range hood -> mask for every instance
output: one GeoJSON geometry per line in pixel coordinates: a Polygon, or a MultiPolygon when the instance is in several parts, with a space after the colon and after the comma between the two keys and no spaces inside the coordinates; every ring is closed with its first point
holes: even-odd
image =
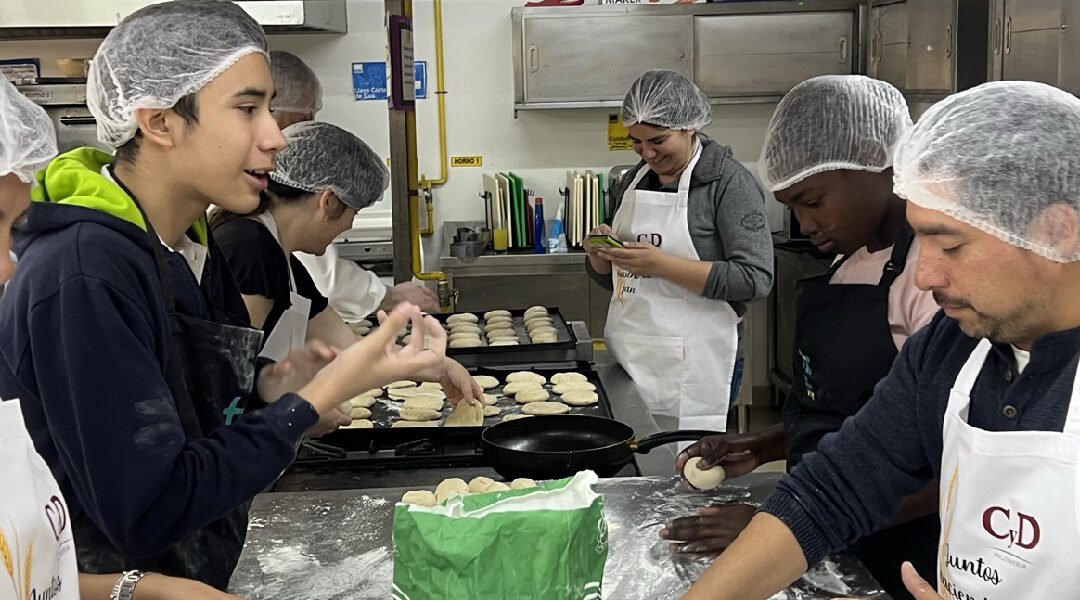
{"type": "MultiPolygon", "coordinates": [[[[0,0],[4,15],[0,22],[0,39],[101,38],[125,16],[144,6],[161,0],[100,0],[96,2],[81,0],[56,0],[42,1],[0,0]]],[[[258,21],[270,33],[347,33],[345,0],[245,0],[235,2],[258,21]]]]}

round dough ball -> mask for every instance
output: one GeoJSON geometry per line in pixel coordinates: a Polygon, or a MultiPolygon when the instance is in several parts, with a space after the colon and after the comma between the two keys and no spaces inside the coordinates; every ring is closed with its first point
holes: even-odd
{"type": "Polygon", "coordinates": [[[449,342],[448,347],[456,349],[463,348],[471,348],[483,346],[483,342],[478,338],[474,339],[458,339],[449,342]]]}
{"type": "Polygon", "coordinates": [[[719,486],[726,478],[726,473],[723,467],[718,465],[705,470],[699,469],[697,464],[701,461],[701,457],[693,457],[688,460],[683,469],[683,475],[694,488],[701,490],[712,490],[719,486]]]}
{"type": "Polygon", "coordinates": [[[514,413],[516,414],[507,414],[502,418],[502,422],[506,422],[529,417],[534,416],[527,414],[520,414],[514,413]]]}
{"type": "Polygon", "coordinates": [[[459,478],[449,478],[444,480],[436,487],[435,494],[436,501],[440,504],[453,497],[465,495],[469,494],[469,485],[463,480],[459,478]]]}
{"type": "Polygon", "coordinates": [[[569,405],[576,406],[582,406],[594,404],[598,402],[598,393],[587,390],[573,390],[561,395],[561,401],[569,405]]]}
{"type": "Polygon", "coordinates": [[[512,323],[506,322],[487,323],[483,328],[484,332],[489,333],[499,330],[513,330],[513,326],[512,323]]]}
{"type": "Polygon", "coordinates": [[[416,382],[408,380],[399,380],[390,383],[384,386],[387,390],[400,389],[416,387],[416,382]]]}
{"type": "Polygon", "coordinates": [[[561,395],[571,391],[581,390],[586,391],[596,391],[596,386],[590,382],[584,381],[565,381],[553,386],[552,391],[557,394],[561,395]]]}
{"type": "Polygon", "coordinates": [[[434,493],[427,490],[416,490],[412,491],[408,491],[402,496],[401,503],[428,507],[433,506],[437,503],[437,499],[434,493]]]}
{"type": "Polygon", "coordinates": [[[537,487],[536,483],[533,479],[527,478],[516,478],[509,484],[509,488],[513,490],[520,489],[525,489],[530,488],[537,487]]]}
{"type": "Polygon", "coordinates": [[[477,323],[479,319],[476,314],[468,313],[456,313],[447,317],[445,322],[450,325],[461,323],[477,323]]]}
{"type": "Polygon", "coordinates": [[[492,405],[488,405],[483,408],[483,415],[486,417],[494,416],[501,413],[501,408],[492,405]]]}
{"type": "Polygon", "coordinates": [[[551,334],[542,334],[540,335],[532,336],[530,340],[534,343],[557,343],[558,341],[557,335],[551,334]]]}
{"type": "Polygon", "coordinates": [[[441,415],[440,411],[431,410],[406,408],[400,412],[400,419],[407,421],[431,421],[439,419],[441,415]]]}
{"type": "Polygon", "coordinates": [[[489,486],[496,482],[492,479],[487,477],[480,476],[475,478],[469,482],[468,489],[470,493],[482,493],[486,491],[489,486]]]}
{"type": "Polygon", "coordinates": [[[495,317],[502,317],[511,318],[512,314],[507,310],[498,309],[500,310],[492,310],[484,313],[484,319],[489,320],[495,317]]]}
{"type": "Polygon", "coordinates": [[[350,416],[353,419],[366,419],[371,417],[372,413],[370,409],[361,407],[357,407],[351,409],[350,416]]]}
{"type": "Polygon", "coordinates": [[[550,394],[547,390],[540,388],[532,388],[520,391],[515,395],[515,399],[518,403],[527,404],[529,403],[544,402],[550,398],[550,394]]]}
{"type": "Polygon", "coordinates": [[[533,381],[518,381],[507,383],[503,388],[503,395],[508,396],[513,396],[525,390],[534,389],[538,389],[542,390],[542,386],[540,383],[533,381]]]}
{"type": "Polygon", "coordinates": [[[498,399],[497,395],[492,394],[488,394],[484,393],[483,396],[483,400],[486,405],[493,405],[497,403],[498,399]]]}
{"type": "Polygon", "coordinates": [[[507,491],[510,489],[509,486],[501,482],[495,481],[489,485],[485,491],[485,493],[507,491]]]}
{"type": "Polygon", "coordinates": [[[439,423],[436,421],[411,421],[399,420],[393,422],[391,426],[393,428],[429,427],[438,427],[439,423]]]}
{"type": "Polygon", "coordinates": [[[375,404],[376,400],[376,396],[365,393],[352,398],[350,401],[352,407],[360,407],[369,408],[375,404]]]}
{"type": "Polygon", "coordinates": [[[349,425],[343,426],[342,425],[341,429],[368,429],[373,428],[373,423],[370,419],[362,418],[360,419],[353,419],[349,425]]]}
{"type": "Polygon", "coordinates": [[[428,396],[416,396],[418,397],[406,398],[403,405],[407,409],[428,410],[441,411],[444,406],[444,400],[439,398],[428,396]]]}
{"type": "Polygon", "coordinates": [[[546,378],[544,376],[528,371],[511,372],[506,378],[506,383],[533,381],[541,385],[547,382],[546,378]]]}
{"type": "Polygon", "coordinates": [[[550,379],[553,384],[557,384],[573,382],[587,382],[588,378],[583,374],[575,372],[564,372],[553,375],[550,379]]]}
{"type": "Polygon", "coordinates": [[[504,346],[516,346],[521,344],[517,339],[501,338],[500,339],[496,339],[489,342],[489,346],[495,347],[504,346]]]}
{"type": "Polygon", "coordinates": [[[494,377],[485,375],[477,375],[472,377],[476,383],[486,390],[498,387],[500,383],[498,379],[494,377]]]}
{"type": "Polygon", "coordinates": [[[525,405],[522,409],[522,414],[535,415],[553,415],[568,413],[571,407],[561,402],[534,402],[525,405]]]}

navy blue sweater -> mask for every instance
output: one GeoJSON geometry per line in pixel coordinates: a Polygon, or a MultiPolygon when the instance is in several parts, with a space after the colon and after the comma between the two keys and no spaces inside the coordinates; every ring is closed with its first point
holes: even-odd
{"type": "MultiPolygon", "coordinates": [[[[311,406],[299,396],[289,395],[263,409],[251,411],[204,438],[187,442],[163,375],[169,327],[153,253],[145,231],[130,222],[93,208],[35,202],[18,244],[19,266],[0,303],[0,398],[19,398],[35,446],[55,475],[75,517],[86,514],[120,551],[135,559],[153,555],[246,502],[276,479],[293,458],[296,441],[318,418],[311,406]]],[[[172,253],[162,276],[171,279],[179,312],[204,319],[208,316],[207,298],[247,323],[243,302],[211,239],[210,254],[200,287],[182,256],[172,253]]]]}
{"type": "MultiPolygon", "coordinates": [[[[816,452],[808,455],[782,482],[761,508],[784,521],[797,537],[809,565],[815,564],[829,553],[838,551],[890,520],[903,497],[915,492],[940,475],[943,421],[951,387],[977,342],[963,333],[955,321],[939,312],[932,321],[907,341],[888,375],[878,383],[871,400],[855,415],[845,421],[840,431],[824,437],[816,452]]],[[[1047,335],[1034,342],[1029,365],[1017,376],[1014,353],[1009,345],[994,345],[972,390],[968,424],[987,431],[1062,431],[1068,411],[1080,348],[1080,328],[1047,335]]]]}

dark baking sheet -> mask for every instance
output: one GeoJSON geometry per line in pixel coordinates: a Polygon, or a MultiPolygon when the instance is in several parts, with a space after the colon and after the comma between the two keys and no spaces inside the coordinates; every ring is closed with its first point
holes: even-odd
{"type": "MultiPolygon", "coordinates": [[[[552,343],[534,343],[530,339],[524,325],[524,314],[527,309],[507,309],[511,314],[518,337],[519,346],[488,346],[488,341],[485,334],[481,334],[482,346],[471,348],[447,348],[447,355],[455,358],[465,355],[480,355],[508,353],[537,350],[571,350],[575,348],[577,341],[576,337],[557,307],[547,307],[548,313],[551,318],[559,340],[552,343]]],[[[441,313],[432,315],[445,325],[447,319],[453,314],[463,313],[441,313]]],[[[487,311],[474,313],[479,319],[478,324],[482,330],[485,323],[483,316],[487,311]]]]}

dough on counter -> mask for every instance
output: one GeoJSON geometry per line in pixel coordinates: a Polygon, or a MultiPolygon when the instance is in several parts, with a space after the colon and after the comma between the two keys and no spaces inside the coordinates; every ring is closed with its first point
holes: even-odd
{"type": "Polygon", "coordinates": [[[441,383],[437,382],[421,382],[417,387],[424,390],[435,390],[442,391],[443,387],[441,383]]]}
{"type": "Polygon", "coordinates": [[[498,379],[494,377],[485,375],[476,375],[472,377],[478,385],[485,390],[491,389],[499,386],[500,383],[498,379]]]}
{"type": "Polygon", "coordinates": [[[561,395],[571,391],[596,391],[596,386],[590,382],[584,381],[565,381],[553,386],[552,391],[557,394],[561,395]]]}
{"type": "Polygon", "coordinates": [[[527,478],[516,478],[509,484],[509,488],[513,490],[520,489],[525,489],[530,488],[537,487],[536,483],[533,479],[527,478]]]}
{"type": "Polygon", "coordinates": [[[569,405],[576,406],[582,406],[594,404],[598,402],[598,393],[587,390],[572,390],[561,395],[561,401],[569,405]]]}
{"type": "Polygon", "coordinates": [[[416,387],[416,382],[408,380],[397,380],[399,381],[394,381],[384,386],[387,390],[400,389],[416,387]]]}
{"type": "Polygon", "coordinates": [[[508,396],[513,396],[524,390],[533,389],[542,389],[542,385],[535,381],[514,381],[506,384],[503,388],[503,395],[508,396]]]}
{"type": "Polygon", "coordinates": [[[405,408],[400,413],[400,419],[407,421],[431,421],[439,419],[441,415],[440,411],[419,409],[415,409],[405,408]]]}
{"type": "Polygon", "coordinates": [[[499,330],[513,330],[513,326],[512,323],[506,322],[487,323],[483,328],[484,332],[489,333],[499,330]]]}
{"type": "Polygon", "coordinates": [[[479,347],[483,345],[482,341],[478,337],[474,339],[458,339],[449,342],[448,347],[456,349],[463,348],[468,348],[479,347]]]}
{"type": "Polygon", "coordinates": [[[437,498],[431,491],[425,490],[416,490],[412,491],[408,491],[402,496],[401,503],[414,505],[431,507],[437,504],[437,498]]]}
{"type": "Polygon", "coordinates": [[[436,421],[413,421],[400,420],[392,422],[391,426],[393,428],[420,427],[438,427],[439,423],[436,421]]]}
{"type": "Polygon", "coordinates": [[[505,338],[498,338],[489,342],[489,346],[495,347],[504,346],[516,346],[521,344],[517,339],[505,338]]]}
{"type": "Polygon", "coordinates": [[[516,414],[507,414],[502,418],[502,422],[506,422],[529,417],[534,416],[527,414],[520,414],[514,413],[516,414]]]}
{"type": "Polygon", "coordinates": [[[358,419],[353,419],[351,423],[347,425],[340,427],[340,429],[368,429],[373,428],[373,422],[366,418],[362,418],[358,419]]]}
{"type": "Polygon", "coordinates": [[[488,405],[483,407],[483,416],[486,417],[493,416],[497,415],[501,413],[501,408],[492,405],[488,405]]]}
{"type": "Polygon", "coordinates": [[[469,485],[463,480],[459,478],[448,478],[439,483],[434,494],[437,502],[441,504],[448,499],[458,496],[467,495],[469,492],[469,485]]]}
{"type": "Polygon", "coordinates": [[[489,320],[494,317],[500,316],[509,318],[513,315],[507,310],[497,309],[499,310],[492,310],[484,313],[484,319],[489,320]]]}
{"type": "Polygon", "coordinates": [[[507,383],[533,381],[542,385],[547,382],[546,378],[544,376],[528,371],[511,372],[506,378],[507,383]]]}
{"type": "Polygon", "coordinates": [[[375,404],[377,396],[366,393],[354,397],[350,401],[352,407],[360,407],[369,408],[375,404]]]}
{"type": "Polygon", "coordinates": [[[354,407],[349,414],[352,419],[368,419],[372,414],[371,410],[367,408],[361,407],[354,407]]]}
{"type": "Polygon", "coordinates": [[[701,460],[701,457],[693,457],[688,460],[683,469],[683,475],[694,488],[701,490],[712,490],[719,486],[726,478],[726,473],[723,467],[717,465],[704,470],[698,468],[698,464],[701,460]]]}
{"type": "Polygon", "coordinates": [[[446,317],[448,318],[444,321],[449,325],[460,323],[477,323],[479,319],[476,314],[468,313],[456,313],[446,317]]]}
{"type": "Polygon", "coordinates": [[[404,407],[407,409],[429,410],[440,411],[444,406],[444,399],[428,396],[416,396],[418,397],[406,398],[404,401],[404,407]]]}
{"type": "Polygon", "coordinates": [[[526,389],[519,392],[515,395],[515,400],[519,403],[525,404],[529,403],[544,402],[550,398],[550,395],[548,391],[542,388],[537,387],[537,388],[526,389]]]}
{"type": "Polygon", "coordinates": [[[483,405],[464,399],[462,399],[455,407],[445,421],[445,427],[474,427],[482,425],[484,416],[483,411],[483,405]]]}
{"type": "Polygon", "coordinates": [[[555,415],[567,413],[571,409],[568,405],[561,402],[533,402],[522,407],[522,413],[529,415],[555,415]]]}
{"type": "Polygon", "coordinates": [[[588,382],[588,378],[583,374],[575,372],[563,372],[553,375],[550,379],[552,384],[557,384],[575,382],[588,382]]]}
{"type": "Polygon", "coordinates": [[[482,493],[486,491],[489,486],[496,482],[492,479],[487,477],[480,476],[473,479],[469,482],[468,487],[470,493],[482,493]]]}

